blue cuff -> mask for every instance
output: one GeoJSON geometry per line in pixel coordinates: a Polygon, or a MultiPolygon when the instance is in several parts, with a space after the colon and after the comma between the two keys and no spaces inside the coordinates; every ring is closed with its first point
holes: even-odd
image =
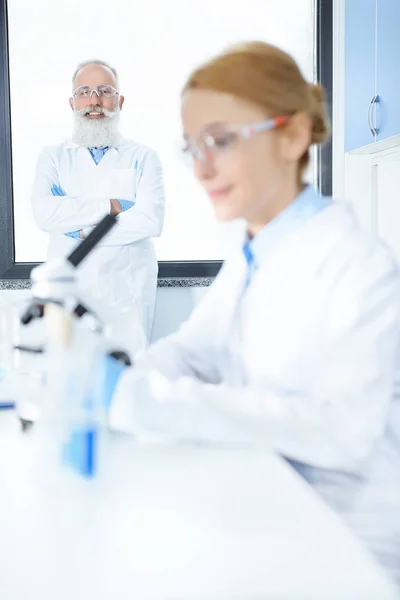
{"type": "Polygon", "coordinates": [[[53,184],[51,188],[52,195],[55,196],[64,196],[66,195],[64,191],[58,186],[54,184],[53,184]]]}
{"type": "Polygon", "coordinates": [[[65,233],[65,235],[73,238],[80,239],[80,236],[79,231],[75,231],[73,232],[65,233]]]}
{"type": "Polygon", "coordinates": [[[123,212],[131,208],[135,204],[134,202],[120,199],[117,199],[121,206],[123,212]]]}
{"type": "Polygon", "coordinates": [[[118,382],[122,373],[127,367],[120,361],[114,358],[109,356],[105,356],[104,361],[104,375],[102,391],[102,398],[103,406],[107,409],[110,407],[115,390],[118,382]]]}

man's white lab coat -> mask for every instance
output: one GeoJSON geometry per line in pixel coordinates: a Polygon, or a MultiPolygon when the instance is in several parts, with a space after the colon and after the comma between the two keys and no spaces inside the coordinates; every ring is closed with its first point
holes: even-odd
{"type": "Polygon", "coordinates": [[[157,282],[157,263],[152,238],[161,235],[164,216],[164,189],[161,165],[156,153],[148,147],[121,138],[117,144],[108,150],[97,166],[87,149],[70,142],[44,149],[39,157],[32,196],[33,212],[36,223],[41,229],[50,233],[48,259],[66,256],[79,242],[64,234],[82,229],[88,231],[106,214],[110,213],[110,199],[130,200],[136,205],[119,215],[117,225],[106,237],[79,268],[79,283],[83,291],[107,304],[113,311],[124,314],[127,320],[133,320],[143,327],[145,334],[149,339],[153,320],[157,282]],[[51,190],[53,184],[62,188],[67,196],[53,196],[51,190]]]}

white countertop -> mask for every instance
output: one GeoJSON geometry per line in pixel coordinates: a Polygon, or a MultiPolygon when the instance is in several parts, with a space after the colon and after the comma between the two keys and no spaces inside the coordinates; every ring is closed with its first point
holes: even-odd
{"type": "Polygon", "coordinates": [[[6,600],[216,600],[395,600],[399,596],[381,571],[337,519],[283,460],[270,453],[240,449],[136,444],[131,438],[119,437],[111,442],[97,478],[88,482],[53,463],[34,434],[20,434],[13,414],[3,411],[0,415],[0,598],[6,600]]]}

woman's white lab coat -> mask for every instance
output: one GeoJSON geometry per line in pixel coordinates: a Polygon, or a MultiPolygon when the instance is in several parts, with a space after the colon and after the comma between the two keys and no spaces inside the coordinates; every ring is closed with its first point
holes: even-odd
{"type": "Polygon", "coordinates": [[[120,138],[119,142],[108,150],[97,166],[88,150],[72,142],[45,149],[39,157],[32,197],[33,212],[36,223],[41,229],[50,233],[48,258],[63,257],[73,249],[77,241],[64,234],[82,229],[88,230],[110,211],[110,199],[121,199],[135,202],[134,206],[120,215],[117,225],[79,268],[79,282],[82,289],[120,313],[126,313],[126,319],[138,319],[149,337],[153,319],[157,281],[157,264],[152,238],[161,235],[164,216],[164,189],[161,165],[156,153],[148,147],[120,138]],[[53,196],[51,190],[53,184],[62,188],[67,196],[53,196]]]}
{"type": "Polygon", "coordinates": [[[116,391],[110,415],[113,427],[137,433],[155,432],[183,440],[252,442],[265,445],[290,460],[332,505],[346,515],[348,522],[374,551],[384,548],[393,563],[400,554],[400,431],[392,431],[392,442],[386,435],[394,382],[399,333],[400,280],[398,267],[388,250],[360,230],[351,213],[343,206],[331,204],[292,233],[281,238],[270,250],[248,289],[244,292],[247,266],[241,249],[224,267],[203,301],[178,333],[158,343],[144,354],[134,369],[123,376],[116,391]],[[386,524],[382,532],[382,515],[388,506],[386,524]]]}
{"type": "Polygon", "coordinates": [[[136,381],[135,369],[121,379],[113,404],[113,418],[122,415],[120,426],[160,431],[178,437],[204,439],[250,439],[263,440],[283,455],[316,466],[353,471],[367,458],[384,428],[393,385],[399,318],[400,282],[398,268],[387,249],[361,231],[350,213],[341,206],[332,204],[308,221],[293,233],[280,239],[269,252],[244,294],[247,266],[241,249],[224,267],[204,299],[178,333],[156,344],[137,363],[138,367],[161,372],[172,384],[167,399],[139,404],[130,390],[130,381],[136,381]],[[190,381],[180,381],[186,375],[190,381]]]}

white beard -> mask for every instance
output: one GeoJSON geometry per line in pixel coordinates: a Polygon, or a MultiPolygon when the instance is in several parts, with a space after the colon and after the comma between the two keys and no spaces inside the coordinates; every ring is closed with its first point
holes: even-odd
{"type": "Polygon", "coordinates": [[[80,111],[74,111],[74,120],[73,141],[79,145],[86,148],[95,147],[113,146],[119,137],[120,108],[118,105],[114,111],[103,110],[105,117],[100,119],[89,119],[80,111]]]}

